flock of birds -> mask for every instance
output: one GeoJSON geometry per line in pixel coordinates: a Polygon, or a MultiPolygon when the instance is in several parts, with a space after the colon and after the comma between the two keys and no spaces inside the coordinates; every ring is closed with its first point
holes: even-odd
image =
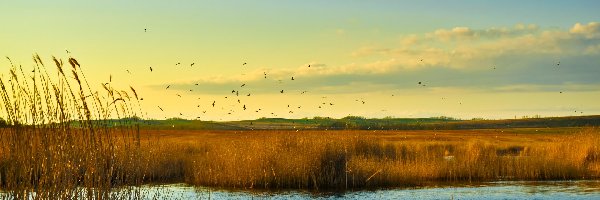
{"type": "MultiPolygon", "coordinates": [[[[237,111],[233,103],[232,105],[232,99],[236,99],[233,102],[237,102],[238,111],[244,111],[251,109],[249,105],[243,103],[243,96],[249,97],[253,94],[249,92],[242,93],[242,89],[247,88],[247,83],[240,83],[239,88],[232,88],[230,92],[227,96],[223,96],[225,100],[212,99],[212,103],[205,106],[213,109],[220,107],[222,111],[224,109],[229,116],[237,111]],[[219,104],[224,105],[231,105],[226,110],[226,106],[219,106],[219,104]]],[[[317,105],[313,105],[315,108],[322,109],[328,106],[330,107],[337,105],[332,101],[322,101],[317,105]]],[[[302,108],[302,105],[298,105],[292,106],[288,104],[286,108],[288,113],[294,113],[295,110],[302,108]]],[[[430,84],[424,81],[418,81],[415,85],[422,87],[428,87],[430,84]]],[[[354,101],[361,105],[368,103],[363,99],[365,98],[354,99],[354,101]]],[[[257,108],[252,111],[257,113],[267,111],[262,108],[257,108]]],[[[276,117],[279,115],[275,112],[266,112],[267,114],[271,114],[272,117],[276,117]]],[[[277,91],[281,94],[288,93],[284,88],[277,91]]],[[[295,81],[298,79],[292,75],[289,79],[289,81],[295,81]]],[[[165,109],[159,105],[156,106],[160,111],[165,112],[165,109]]],[[[263,72],[264,79],[268,79],[268,75],[267,72],[263,72]]],[[[189,118],[189,116],[179,112],[180,117],[184,117],[189,118]]],[[[248,62],[244,62],[240,65],[243,67],[248,66],[248,62]]],[[[304,90],[299,93],[301,95],[308,93],[308,90],[304,90]]],[[[174,66],[183,66],[181,62],[177,62],[174,66]]],[[[166,90],[172,89],[170,84],[165,87],[166,90]]],[[[179,98],[184,97],[179,93],[174,94],[179,98]]],[[[555,63],[557,68],[560,67],[560,61],[555,63]]],[[[283,79],[276,80],[279,84],[283,83],[283,79]]],[[[197,108],[206,108],[198,103],[197,108]]],[[[153,68],[149,66],[149,72],[154,72],[153,68]]],[[[196,63],[192,62],[188,66],[193,67],[196,63]]],[[[491,67],[491,70],[497,70],[495,65],[491,67]]],[[[205,109],[201,111],[204,115],[208,110],[205,109]]],[[[328,98],[327,96],[320,97],[324,100],[328,98]]],[[[112,81],[112,76],[111,74],[108,81],[112,81]]],[[[447,97],[442,97],[441,100],[447,100],[447,97]]],[[[127,74],[131,74],[130,70],[126,70],[127,74]]],[[[462,105],[462,101],[458,101],[458,105],[462,105]]],[[[311,68],[310,63],[305,67],[311,68]]],[[[419,62],[424,62],[424,59],[420,59],[419,62]]],[[[144,29],[144,33],[148,31],[148,29],[144,29]]],[[[189,92],[193,92],[193,90],[189,88],[189,92]]],[[[201,119],[200,115],[195,118],[201,119]]],[[[395,94],[391,94],[392,98],[395,94]]],[[[380,111],[388,111],[383,109],[380,111]]],[[[561,95],[564,92],[560,91],[561,95]]],[[[197,82],[195,86],[199,85],[197,82]]]]}

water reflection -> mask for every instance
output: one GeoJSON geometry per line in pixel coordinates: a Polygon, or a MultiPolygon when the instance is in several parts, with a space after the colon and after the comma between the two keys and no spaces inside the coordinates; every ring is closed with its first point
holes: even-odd
{"type": "MultiPolygon", "coordinates": [[[[483,199],[487,200],[496,199],[600,199],[600,181],[546,181],[542,182],[514,181],[502,181],[479,184],[467,184],[447,186],[438,186],[415,188],[406,188],[337,192],[330,192],[288,191],[264,191],[232,190],[214,189],[203,187],[194,187],[183,184],[179,184],[144,186],[139,188],[144,199],[483,199]]],[[[8,197],[0,192],[0,200],[8,197]]],[[[119,197],[119,191],[115,191],[114,197],[119,197]]]]}
{"type": "Polygon", "coordinates": [[[395,199],[484,199],[488,200],[493,199],[600,199],[600,181],[556,181],[540,182],[512,181],[503,181],[472,185],[465,184],[458,186],[442,186],[415,188],[387,189],[366,191],[330,192],[313,193],[306,191],[251,191],[240,191],[220,190],[198,187],[192,187],[181,184],[148,187],[144,188],[145,192],[151,196],[156,195],[166,198],[177,199],[279,199],[395,199]]]}

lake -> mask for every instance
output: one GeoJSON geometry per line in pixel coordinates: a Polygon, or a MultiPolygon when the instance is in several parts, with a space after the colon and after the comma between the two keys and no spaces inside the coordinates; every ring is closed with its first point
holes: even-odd
{"type": "Polygon", "coordinates": [[[495,199],[600,199],[600,181],[546,181],[542,182],[508,181],[503,182],[493,182],[476,185],[439,186],[411,188],[371,190],[340,192],[325,192],[317,193],[305,191],[281,191],[277,192],[257,191],[242,191],[218,190],[207,188],[187,186],[183,184],[178,184],[144,187],[144,194],[148,195],[149,199],[156,195],[161,198],[178,199],[260,199],[307,199],[311,198],[324,199],[484,199],[488,200],[495,199]]]}
{"type": "MultiPolygon", "coordinates": [[[[140,192],[144,195],[144,199],[483,199],[487,200],[500,199],[600,199],[600,181],[537,181],[533,182],[527,181],[501,181],[471,185],[467,184],[461,185],[387,189],[338,192],[314,192],[293,190],[285,191],[270,191],[228,190],[203,187],[195,187],[184,184],[154,185],[142,186],[140,192]]],[[[0,194],[0,200],[8,196],[0,194]]]]}

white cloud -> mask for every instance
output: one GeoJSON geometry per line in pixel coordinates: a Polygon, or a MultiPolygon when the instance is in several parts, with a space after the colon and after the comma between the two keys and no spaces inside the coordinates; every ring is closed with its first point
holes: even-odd
{"type": "Polygon", "coordinates": [[[600,36],[600,23],[593,22],[586,25],[576,24],[569,30],[542,30],[536,25],[532,24],[526,25],[518,24],[511,28],[472,29],[468,27],[457,27],[450,29],[440,29],[420,35],[409,35],[401,38],[400,43],[393,46],[384,46],[380,47],[370,46],[357,49],[352,55],[356,57],[383,56],[380,61],[376,61],[364,65],[373,68],[379,66],[384,71],[389,71],[405,69],[416,69],[430,67],[445,67],[457,69],[468,69],[488,66],[500,57],[518,57],[540,55],[568,56],[582,54],[600,54],[600,40],[589,40],[600,36]]]}
{"type": "Polygon", "coordinates": [[[591,22],[586,25],[584,24],[577,23],[570,29],[570,33],[575,34],[583,35],[587,38],[599,38],[600,36],[600,23],[596,22],[591,22]]]}
{"type": "Polygon", "coordinates": [[[435,67],[442,67],[456,69],[474,69],[487,68],[495,64],[497,60],[519,58],[527,59],[531,57],[547,56],[552,58],[586,54],[587,55],[595,55],[600,54],[600,40],[594,40],[589,38],[598,37],[600,24],[596,22],[586,24],[576,24],[567,30],[541,30],[537,25],[531,24],[527,25],[518,24],[511,28],[502,28],[474,29],[467,27],[457,27],[450,29],[440,29],[429,33],[406,35],[398,43],[387,46],[378,46],[370,45],[359,48],[350,55],[355,59],[344,65],[331,66],[314,61],[294,67],[272,69],[266,68],[257,69],[244,75],[218,76],[209,76],[186,82],[222,84],[257,81],[264,79],[264,72],[271,79],[288,79],[292,76],[297,77],[324,77],[338,75],[351,75],[384,74],[407,70],[411,71],[435,67]]]}

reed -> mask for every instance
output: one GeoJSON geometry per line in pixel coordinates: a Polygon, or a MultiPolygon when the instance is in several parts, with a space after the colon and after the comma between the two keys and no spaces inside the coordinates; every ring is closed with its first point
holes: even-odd
{"type": "Polygon", "coordinates": [[[136,197],[135,191],[127,190],[123,193],[110,192],[115,188],[122,186],[141,185],[145,176],[139,173],[144,166],[140,159],[141,150],[135,127],[122,124],[117,128],[112,128],[107,119],[131,116],[135,114],[127,92],[118,92],[109,85],[104,85],[105,92],[93,91],[87,82],[80,64],[75,58],[69,58],[66,66],[62,59],[52,58],[56,66],[55,70],[47,69],[39,55],[34,55],[35,68],[31,73],[11,63],[9,74],[0,78],[0,92],[2,112],[5,123],[0,129],[0,190],[9,195],[0,197],[19,199],[99,199],[110,198],[116,195],[136,197]]]}
{"type": "Polygon", "coordinates": [[[159,163],[176,163],[176,173],[163,173],[162,175],[172,174],[190,184],[204,186],[245,189],[257,188],[266,189],[334,189],[339,190],[390,187],[423,186],[434,184],[445,184],[507,180],[565,180],[598,179],[600,175],[600,132],[596,129],[587,129],[572,134],[543,136],[537,141],[498,142],[493,140],[482,140],[475,137],[467,137],[463,140],[448,141],[427,139],[418,139],[403,141],[395,141],[386,139],[390,135],[370,135],[365,131],[309,131],[296,133],[291,131],[259,131],[242,134],[220,133],[224,136],[200,137],[196,140],[164,137],[161,145],[152,154],[159,163]]]}
{"type": "Polygon", "coordinates": [[[512,129],[443,131],[368,131],[364,130],[304,131],[267,130],[257,131],[224,131],[160,130],[140,130],[137,124],[136,110],[140,111],[137,91],[131,86],[128,91],[115,89],[109,84],[102,84],[103,91],[94,91],[87,82],[79,62],[73,58],[68,59],[69,66],[64,66],[62,60],[54,58],[55,70],[48,70],[38,55],[32,57],[36,64],[33,72],[27,73],[19,66],[11,65],[8,75],[0,78],[0,94],[3,120],[0,129],[0,191],[0,198],[29,199],[91,199],[140,198],[145,196],[136,186],[150,183],[183,182],[193,185],[245,189],[276,189],[343,190],[388,187],[421,186],[430,184],[506,180],[561,180],[598,179],[600,175],[600,130],[594,128],[578,129],[566,134],[564,130],[550,129],[541,132],[517,130],[513,135],[512,129]],[[131,120],[111,120],[124,118],[131,120]]]}

